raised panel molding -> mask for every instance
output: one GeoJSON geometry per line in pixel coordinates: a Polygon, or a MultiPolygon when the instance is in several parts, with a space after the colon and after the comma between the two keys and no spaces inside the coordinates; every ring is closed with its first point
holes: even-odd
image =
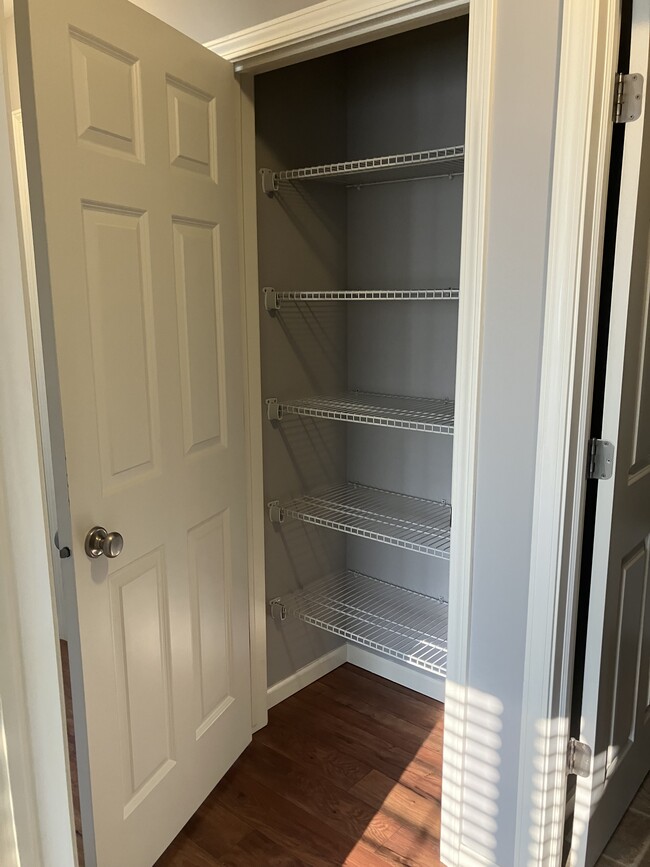
{"type": "Polygon", "coordinates": [[[612,699],[612,716],[607,761],[607,775],[611,773],[634,740],[640,702],[645,705],[646,684],[641,682],[641,658],[644,636],[644,616],[647,599],[648,563],[649,546],[644,542],[637,546],[624,560],[621,567],[618,604],[618,622],[613,653],[615,657],[615,672],[612,699]]]}
{"type": "Polygon", "coordinates": [[[230,543],[230,512],[226,509],[190,529],[187,534],[192,615],[195,682],[196,735],[198,741],[233,701],[232,690],[231,562],[230,543]]]}
{"type": "Polygon", "coordinates": [[[643,303],[641,321],[639,325],[641,330],[640,349],[634,432],[632,463],[630,471],[630,483],[636,482],[650,471],[650,232],[646,239],[646,248],[647,264],[645,276],[645,292],[643,303]]]}
{"type": "Polygon", "coordinates": [[[163,549],[159,548],[135,560],[109,577],[110,582],[114,646],[122,746],[124,793],[124,818],[128,816],[162,780],[175,764],[173,725],[167,576],[163,549]]]}
{"type": "Polygon", "coordinates": [[[93,346],[93,368],[98,417],[98,429],[102,479],[105,492],[158,470],[160,449],[158,399],[153,317],[153,304],[147,215],[142,212],[91,203],[82,203],[89,317],[93,346]]]}
{"type": "Polygon", "coordinates": [[[225,445],[226,420],[224,343],[222,299],[220,235],[219,226],[174,217],[173,224],[174,258],[181,374],[182,407],[185,453],[189,454],[214,445],[225,445]]]}
{"type": "Polygon", "coordinates": [[[139,74],[139,63],[137,58],[93,36],[71,28],[70,32],[72,69],[77,135],[80,142],[114,155],[142,161],[144,156],[142,113],[139,74]]]}
{"type": "Polygon", "coordinates": [[[217,147],[215,99],[210,95],[186,83],[168,76],[167,81],[167,95],[170,161],[172,165],[209,177],[217,184],[217,147]]]}

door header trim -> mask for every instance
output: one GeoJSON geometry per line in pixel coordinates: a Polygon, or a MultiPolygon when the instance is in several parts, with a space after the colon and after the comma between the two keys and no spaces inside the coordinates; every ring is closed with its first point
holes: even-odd
{"type": "Polygon", "coordinates": [[[237,72],[257,73],[366,42],[378,38],[467,13],[470,8],[467,0],[362,0],[326,0],[206,43],[205,47],[233,63],[237,72]]]}

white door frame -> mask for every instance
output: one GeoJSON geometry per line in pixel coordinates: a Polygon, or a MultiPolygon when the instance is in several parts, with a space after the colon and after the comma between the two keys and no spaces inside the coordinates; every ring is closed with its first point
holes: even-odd
{"type": "MultiPolygon", "coordinates": [[[[544,805],[553,811],[554,823],[545,826],[545,811],[537,807],[537,826],[546,828],[546,843],[553,839],[564,804],[558,759],[565,747],[544,750],[546,765],[533,793],[524,775],[539,762],[535,725],[568,705],[574,611],[567,618],[565,603],[573,601],[580,528],[586,421],[588,415],[608,149],[608,117],[602,106],[610,105],[612,56],[618,21],[618,0],[566,0],[562,36],[562,61],[550,247],[538,455],[535,531],[531,575],[531,617],[526,668],[530,687],[522,711],[522,735],[521,779],[528,796],[520,800],[519,843],[524,865],[541,864],[544,846],[530,852],[531,795],[545,795],[544,805]]],[[[467,159],[464,209],[458,373],[463,400],[457,404],[454,464],[456,501],[451,568],[450,679],[454,684],[455,748],[467,739],[464,714],[470,627],[478,389],[481,365],[482,301],[486,255],[485,233],[489,179],[486,169],[490,145],[491,88],[498,0],[472,0],[471,53],[468,87],[467,159]]],[[[70,818],[65,769],[65,746],[51,574],[35,570],[26,537],[17,529],[8,535],[12,548],[1,545],[3,574],[12,593],[36,594],[41,604],[22,608],[23,656],[25,694],[15,697],[16,711],[24,711],[24,748],[32,760],[32,781],[51,810],[38,812],[41,829],[32,828],[33,818],[14,810],[14,820],[21,835],[48,837],[43,823],[58,828],[58,846],[44,855],[72,865],[76,857],[67,838],[70,818]],[[47,738],[40,740],[37,722],[48,720],[47,738]],[[43,689],[44,673],[56,673],[43,689]]],[[[239,71],[260,71],[458,14],[469,5],[461,0],[374,0],[330,0],[208,46],[232,60],[239,71]]],[[[33,478],[31,501],[15,488],[5,491],[7,506],[31,528],[43,533],[46,506],[36,439],[26,445],[15,404],[0,400],[0,461],[6,465],[18,449],[33,478]]],[[[259,354],[255,239],[249,235],[246,242],[247,332],[249,343],[249,434],[252,451],[252,488],[261,486],[259,354]]],[[[252,594],[256,725],[264,724],[266,696],[264,628],[265,608],[262,540],[258,514],[251,526],[252,594]]],[[[457,851],[461,823],[455,807],[444,806],[442,842],[450,859],[457,851]]],[[[3,344],[12,371],[31,369],[29,347],[24,341],[3,344]]],[[[244,85],[243,160],[251,159],[251,91],[244,85]]],[[[445,784],[461,802],[465,785],[462,769],[444,768],[445,784]]],[[[30,389],[20,391],[19,407],[35,417],[37,403],[33,378],[30,389]]],[[[25,309],[15,306],[4,324],[26,334],[25,309]]],[[[17,237],[3,232],[0,241],[3,256],[16,253],[17,237]]],[[[254,190],[246,189],[245,225],[249,227],[254,190]]],[[[0,176],[3,180],[9,166],[5,146],[0,147],[0,176]]],[[[0,632],[3,652],[11,635],[0,632]]]]}
{"type": "Polygon", "coordinates": [[[77,863],[73,814],[69,783],[65,713],[58,648],[58,633],[40,433],[40,423],[28,298],[20,244],[21,218],[13,165],[13,138],[10,123],[4,19],[0,15],[0,342],[3,358],[0,380],[0,793],[0,864],[42,867],[69,867],[77,863]]]}
{"type": "Polygon", "coordinates": [[[566,806],[566,762],[570,720],[575,637],[586,486],[587,451],[590,426],[613,110],[614,84],[619,45],[620,17],[619,0],[569,0],[564,8],[550,225],[533,525],[525,671],[526,690],[522,710],[517,833],[517,864],[560,864],[566,806]]]}

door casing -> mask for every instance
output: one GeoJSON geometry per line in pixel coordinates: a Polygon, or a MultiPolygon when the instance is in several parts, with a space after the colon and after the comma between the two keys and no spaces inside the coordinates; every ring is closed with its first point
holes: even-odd
{"type": "Polygon", "coordinates": [[[571,0],[564,8],[551,209],[537,453],[525,672],[526,688],[522,710],[517,831],[517,864],[560,864],[567,798],[566,771],[572,690],[575,635],[585,505],[587,453],[589,437],[613,113],[614,81],[619,46],[620,16],[619,0],[606,0],[585,4],[571,0]]]}
{"type": "MultiPolygon", "coordinates": [[[[474,400],[480,372],[481,296],[486,256],[486,205],[490,182],[484,167],[490,147],[490,93],[496,53],[495,26],[499,0],[472,0],[470,23],[469,125],[466,146],[469,157],[466,178],[462,283],[473,287],[474,295],[461,304],[458,373],[463,406],[459,404],[454,461],[454,489],[463,493],[454,516],[455,551],[451,566],[450,676],[455,685],[453,700],[456,717],[455,744],[461,746],[467,735],[464,713],[470,627],[468,612],[471,596],[477,413],[474,400]]],[[[602,115],[593,127],[594,100],[585,105],[584,92],[606,99],[609,83],[603,64],[611,38],[611,27],[593,29],[598,15],[610,22],[617,13],[617,0],[602,0],[597,4],[566,0],[562,40],[564,82],[569,70],[585,69],[581,81],[596,90],[565,86],[560,92],[556,166],[569,159],[577,177],[568,179],[574,200],[583,202],[578,211],[565,208],[554,198],[552,243],[559,245],[553,285],[564,288],[564,303],[577,313],[559,338],[545,340],[542,394],[549,398],[549,384],[560,370],[575,389],[570,395],[581,405],[590,398],[589,379],[581,362],[593,349],[593,338],[582,343],[584,354],[575,352],[575,339],[595,320],[596,256],[602,244],[602,229],[580,197],[580,182],[588,176],[602,192],[606,167],[601,143],[607,121],[602,115]],[[561,239],[581,237],[589,229],[589,254],[579,260],[567,255],[569,243],[561,239]],[[587,55],[585,41],[577,38],[582,31],[592,37],[587,55]],[[579,142],[592,145],[580,152],[579,142]]],[[[245,328],[248,345],[248,422],[253,512],[249,532],[251,572],[251,639],[253,643],[253,724],[257,729],[266,722],[265,623],[261,489],[261,401],[257,307],[257,256],[254,221],[254,127],[252,79],[242,78],[242,165],[244,181],[244,260],[246,276],[245,328]]],[[[521,759],[522,776],[537,755],[534,739],[528,737],[539,703],[569,702],[570,684],[565,675],[571,648],[572,622],[559,603],[575,579],[575,559],[566,558],[567,527],[576,533],[574,504],[580,493],[579,480],[555,475],[551,495],[546,492],[538,502],[537,522],[563,520],[549,547],[545,574],[535,561],[531,574],[531,599],[548,578],[548,564],[556,565],[549,591],[556,604],[537,611],[537,629],[528,636],[527,672],[541,672],[545,690],[527,696],[522,713],[522,730],[527,737],[521,759]],[[556,639],[551,648],[541,646],[543,636],[556,639]]],[[[371,36],[360,36],[369,19],[361,4],[348,0],[352,11],[345,30],[336,30],[338,2],[319,3],[321,19],[303,40],[275,35],[275,45],[284,52],[280,65],[347,46],[358,22],[356,41],[366,41],[435,20],[436,8],[442,17],[465,12],[467,2],[428,3],[430,18],[422,18],[422,2],[379,4],[388,16],[384,27],[372,29],[371,36]]],[[[52,737],[52,729],[39,730],[38,724],[61,714],[61,694],[32,691],[31,723],[24,726],[36,776],[62,747],[61,737],[52,737]]],[[[566,466],[579,467],[584,444],[579,422],[565,415],[554,429],[541,414],[538,454],[550,455],[561,441],[566,466]]],[[[449,864],[458,863],[459,822],[443,805],[442,841],[449,864]]],[[[528,864],[540,863],[527,848],[530,801],[524,797],[519,817],[520,843],[528,864]]],[[[42,789],[43,804],[53,806],[68,802],[58,778],[42,789]]],[[[462,801],[465,782],[462,774],[445,767],[445,782],[462,801]]],[[[17,590],[21,561],[7,562],[8,585],[17,590]]],[[[15,421],[4,404],[0,404],[0,426],[14,430],[15,421]]],[[[248,44],[247,72],[262,71],[264,59],[256,67],[255,52],[248,44]]],[[[16,363],[30,362],[29,346],[11,352],[16,363]]],[[[24,609],[21,614],[26,626],[34,627],[37,613],[24,609]]],[[[40,500],[33,508],[35,519],[46,510],[43,487],[40,500]]],[[[25,670],[28,688],[37,682],[38,672],[25,670]]],[[[18,329],[26,327],[18,309],[11,312],[18,329]]],[[[55,629],[56,613],[52,597],[47,604],[55,629]]],[[[0,442],[2,457],[9,455],[10,442],[0,442]]],[[[33,406],[35,389],[21,398],[33,406]]],[[[56,663],[56,644],[46,651],[56,663]]],[[[30,590],[21,571],[22,593],[30,590]]],[[[554,305],[547,301],[547,326],[554,305]]],[[[543,468],[539,459],[536,473],[539,480],[543,468]]],[[[36,589],[37,575],[27,578],[36,589]]],[[[251,37],[260,41],[259,27],[251,37]]]]}

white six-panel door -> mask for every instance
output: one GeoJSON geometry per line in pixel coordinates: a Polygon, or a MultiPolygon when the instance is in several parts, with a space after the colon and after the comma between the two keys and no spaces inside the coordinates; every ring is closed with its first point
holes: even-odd
{"type": "Polygon", "coordinates": [[[18,12],[19,48],[32,203],[37,222],[36,244],[39,290],[44,299],[51,293],[69,489],[71,538],[59,540],[72,548],[76,602],[83,677],[73,684],[78,721],[87,719],[87,755],[80,731],[80,765],[90,778],[97,863],[102,867],[149,867],[251,739],[251,735],[240,250],[240,189],[236,127],[237,86],[230,65],[124,0],[28,0],[29,28],[24,13],[18,12]],[[95,523],[124,535],[124,550],[117,559],[89,559],[84,552],[84,536],[95,523]]]}
{"type": "Polygon", "coordinates": [[[630,70],[646,78],[642,117],[626,126],[617,233],[602,432],[603,438],[616,444],[614,478],[599,482],[588,625],[581,738],[593,748],[591,775],[579,780],[576,797],[573,848],[574,864],[592,866],[650,767],[650,285],[650,113],[647,107],[650,37],[650,4],[645,0],[634,2],[630,70]]]}

